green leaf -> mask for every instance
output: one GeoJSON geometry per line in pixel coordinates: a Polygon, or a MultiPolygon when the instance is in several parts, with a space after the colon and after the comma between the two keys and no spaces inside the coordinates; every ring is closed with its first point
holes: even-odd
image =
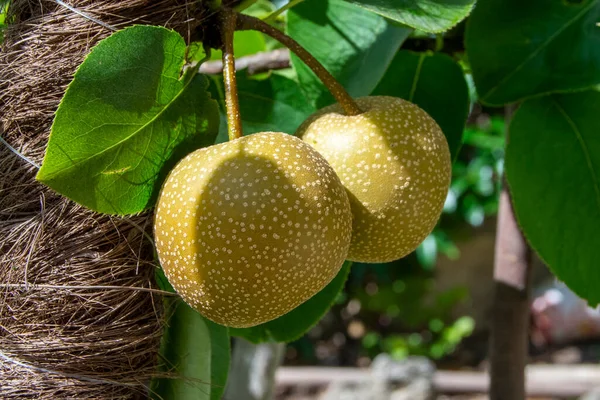
{"type": "Polygon", "coordinates": [[[290,312],[272,321],[254,327],[239,329],[231,328],[230,332],[232,336],[237,336],[242,337],[251,342],[256,343],[269,341],[286,342],[290,342],[299,338],[317,323],[329,309],[333,304],[336,298],[343,288],[349,273],[352,263],[348,261],[346,261],[337,275],[327,286],[311,298],[290,312]]]}
{"type": "Polygon", "coordinates": [[[600,242],[600,149],[600,120],[597,115],[600,104],[600,92],[587,91],[573,94],[554,95],[526,101],[516,112],[509,129],[510,133],[506,153],[506,173],[517,219],[528,241],[559,279],[563,281],[575,292],[594,306],[600,302],[600,269],[598,265],[597,247],[600,242]]]}
{"type": "Polygon", "coordinates": [[[205,400],[220,400],[226,383],[230,359],[230,338],[227,328],[216,324],[204,318],[180,299],[175,297],[165,299],[165,309],[169,316],[168,323],[162,338],[161,349],[162,363],[159,367],[160,371],[177,375],[172,378],[157,379],[152,382],[150,391],[152,399],[205,400]]]}
{"type": "Polygon", "coordinates": [[[186,47],[183,38],[176,32],[159,27],[134,26],[115,33],[95,46],[77,71],[64,96],[56,113],[45,158],[37,179],[58,192],[95,211],[111,214],[127,214],[136,213],[152,206],[161,183],[168,171],[181,156],[200,147],[213,144],[218,128],[218,107],[206,90],[208,83],[205,77],[188,72],[180,77],[184,61],[186,47]]]}
{"type": "MultiPolygon", "coordinates": [[[[340,0],[307,0],[288,11],[288,19],[287,32],[323,64],[326,69],[347,89],[351,96],[356,97],[369,95],[379,82],[399,47],[408,36],[412,30],[391,25],[384,18],[359,7],[340,0]]],[[[313,72],[295,56],[291,56],[292,63],[297,72],[298,80],[309,102],[317,108],[334,103],[334,99],[313,72]]]]}
{"type": "Polygon", "coordinates": [[[256,0],[253,4],[243,10],[243,14],[249,15],[260,19],[264,19],[268,17],[272,12],[276,10],[275,5],[269,0],[256,0]]]}
{"type": "Polygon", "coordinates": [[[482,102],[489,105],[501,105],[556,91],[570,91],[589,88],[600,82],[600,28],[596,25],[600,18],[600,0],[558,0],[554,1],[540,0],[485,0],[479,2],[468,22],[465,41],[475,82],[482,102]]]}
{"type": "MultiPolygon", "coordinates": [[[[283,132],[293,134],[299,125],[316,109],[307,103],[297,83],[285,77],[273,74],[269,79],[259,80],[253,79],[244,74],[239,72],[237,79],[241,118],[245,135],[259,132],[270,131],[283,132]]],[[[211,85],[211,90],[214,97],[220,100],[223,122],[216,142],[223,142],[227,140],[227,128],[224,115],[225,111],[224,94],[220,77],[215,77],[211,85]]]]}
{"type": "Polygon", "coordinates": [[[441,32],[449,29],[468,16],[473,7],[475,0],[346,0],[350,2],[366,8],[381,15],[409,26],[423,31],[432,33],[441,32]]]}
{"type": "Polygon", "coordinates": [[[383,78],[373,92],[373,95],[385,95],[403,98],[416,104],[433,117],[441,128],[447,139],[453,160],[455,159],[462,144],[462,136],[470,105],[469,90],[461,67],[449,57],[443,54],[435,53],[418,53],[402,50],[397,53],[383,78]]]}

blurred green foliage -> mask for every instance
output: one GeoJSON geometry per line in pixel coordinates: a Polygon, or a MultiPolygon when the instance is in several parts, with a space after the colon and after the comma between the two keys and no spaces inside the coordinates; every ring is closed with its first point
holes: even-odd
{"type": "Polygon", "coordinates": [[[362,342],[365,349],[375,355],[383,351],[389,354],[394,358],[400,360],[412,355],[421,355],[437,360],[454,351],[456,347],[462,340],[473,332],[474,326],[474,322],[472,318],[464,316],[448,325],[441,320],[436,318],[429,321],[429,329],[424,333],[420,333],[416,332],[402,335],[390,335],[382,339],[379,334],[375,332],[370,332],[363,337],[362,342]]]}

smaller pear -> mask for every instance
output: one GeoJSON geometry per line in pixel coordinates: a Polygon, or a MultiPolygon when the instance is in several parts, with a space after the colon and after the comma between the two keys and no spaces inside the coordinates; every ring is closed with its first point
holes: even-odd
{"type": "Polygon", "coordinates": [[[451,180],[451,162],[449,149],[445,136],[434,120],[424,111],[414,104],[399,98],[383,96],[374,96],[355,99],[363,113],[355,116],[345,115],[340,105],[336,104],[322,109],[311,116],[298,128],[296,135],[311,145],[327,159],[348,191],[353,215],[353,234],[348,256],[349,260],[368,263],[389,262],[403,257],[415,250],[418,246],[432,231],[440,217],[451,180]]]}
{"type": "Polygon", "coordinates": [[[262,132],[195,151],[180,161],[170,173],[161,190],[155,215],[155,242],[160,262],[170,283],[186,302],[210,320],[231,327],[251,327],[274,319],[290,311],[317,293],[335,277],[345,260],[351,237],[352,216],[346,192],[335,172],[322,156],[310,146],[296,137],[284,133],[262,132]]]}

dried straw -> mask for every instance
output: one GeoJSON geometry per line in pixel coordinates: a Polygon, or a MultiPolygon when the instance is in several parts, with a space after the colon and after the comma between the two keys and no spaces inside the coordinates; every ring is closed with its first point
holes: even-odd
{"type": "Polygon", "coordinates": [[[151,232],[151,218],[148,214],[127,218],[117,218],[95,214],[59,196],[35,181],[36,165],[41,164],[54,112],[75,70],[93,45],[111,33],[111,27],[120,28],[134,23],[169,26],[189,38],[199,21],[191,18],[196,0],[70,0],[68,8],[60,2],[45,0],[12,0],[10,12],[17,20],[5,33],[5,40],[0,56],[0,135],[6,143],[0,143],[0,398],[79,399],[125,399],[146,397],[148,381],[156,374],[157,354],[164,321],[161,293],[154,282],[155,265],[152,245],[148,239],[151,232]]]}

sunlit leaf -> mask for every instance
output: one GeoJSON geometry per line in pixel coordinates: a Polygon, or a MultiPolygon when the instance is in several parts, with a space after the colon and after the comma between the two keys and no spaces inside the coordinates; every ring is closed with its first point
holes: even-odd
{"type": "MultiPolygon", "coordinates": [[[[317,58],[348,91],[353,97],[368,96],[379,82],[399,47],[410,33],[411,29],[398,27],[389,23],[382,17],[357,6],[341,0],[306,0],[289,11],[287,29],[288,33],[317,58]]],[[[318,108],[335,102],[335,100],[312,71],[296,57],[292,55],[292,63],[297,72],[299,82],[310,103],[318,108]]]]}
{"type": "Polygon", "coordinates": [[[366,8],[381,15],[409,26],[427,32],[441,32],[449,29],[469,15],[475,3],[475,0],[345,0],[366,8]]]}
{"type": "Polygon", "coordinates": [[[208,83],[205,77],[189,72],[181,76],[186,47],[183,39],[178,33],[161,27],[147,26],[134,26],[115,33],[95,46],[77,71],[64,96],[56,113],[45,157],[37,179],[63,195],[95,211],[111,214],[128,214],[140,212],[152,206],[161,182],[171,166],[184,154],[200,147],[212,144],[218,131],[218,107],[206,90],[208,83]]]}

